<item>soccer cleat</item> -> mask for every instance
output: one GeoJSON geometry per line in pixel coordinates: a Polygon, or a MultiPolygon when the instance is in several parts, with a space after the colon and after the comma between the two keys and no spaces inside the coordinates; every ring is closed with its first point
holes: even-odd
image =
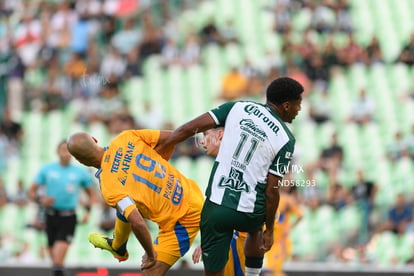
{"type": "Polygon", "coordinates": [[[116,250],[112,248],[112,245],[113,239],[110,238],[98,233],[89,233],[88,238],[89,242],[96,248],[100,248],[100,249],[109,251],[119,262],[125,261],[128,259],[129,255],[126,249],[126,243],[116,250]]]}

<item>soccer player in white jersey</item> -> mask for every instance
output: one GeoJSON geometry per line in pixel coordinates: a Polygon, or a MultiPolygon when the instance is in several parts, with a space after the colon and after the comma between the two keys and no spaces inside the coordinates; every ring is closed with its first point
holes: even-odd
{"type": "Polygon", "coordinates": [[[203,255],[203,262],[206,276],[222,276],[234,230],[248,233],[245,245],[246,267],[245,276],[259,276],[263,262],[264,253],[270,249],[273,243],[273,233],[275,216],[279,201],[279,187],[284,175],[288,170],[294,149],[295,139],[285,123],[291,123],[301,109],[303,86],[295,80],[287,77],[283,77],[273,80],[266,89],[266,105],[250,101],[228,102],[186,123],[175,130],[163,143],[158,145],[156,149],[167,158],[177,143],[181,142],[198,132],[203,132],[208,129],[225,126],[221,146],[211,173],[201,217],[201,243],[203,255]],[[265,223],[266,230],[262,231],[265,223]]]}

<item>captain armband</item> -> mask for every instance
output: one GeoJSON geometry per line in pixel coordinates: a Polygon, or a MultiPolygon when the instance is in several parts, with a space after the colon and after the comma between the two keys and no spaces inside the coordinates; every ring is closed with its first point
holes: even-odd
{"type": "Polygon", "coordinates": [[[125,215],[125,211],[129,206],[134,205],[135,205],[135,202],[128,196],[125,197],[117,202],[116,207],[117,211],[124,216],[125,215]]]}

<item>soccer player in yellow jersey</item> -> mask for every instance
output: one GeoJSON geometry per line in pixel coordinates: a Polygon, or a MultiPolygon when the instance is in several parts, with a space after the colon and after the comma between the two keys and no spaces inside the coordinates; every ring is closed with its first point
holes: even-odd
{"type": "Polygon", "coordinates": [[[187,252],[199,230],[200,214],[204,197],[197,184],[183,175],[155,151],[154,147],[169,135],[168,131],[148,130],[129,130],[123,132],[114,138],[106,148],[100,147],[92,136],[83,132],[73,134],[68,140],[68,148],[71,154],[84,165],[91,166],[99,169],[96,174],[100,182],[101,193],[106,203],[118,210],[113,239],[97,233],[89,233],[89,241],[97,247],[109,251],[120,261],[126,260],[128,256],[126,245],[131,229],[145,251],[142,261],[141,268],[143,276],[153,275],[157,276],[164,275],[175,262],[187,252]],[[152,243],[150,233],[146,224],[144,218],[157,223],[159,227],[159,233],[154,243],[152,243]]]}
{"type": "Polygon", "coordinates": [[[292,246],[289,234],[291,230],[302,218],[302,211],[295,198],[286,190],[291,187],[282,187],[280,190],[280,196],[277,220],[274,231],[274,243],[271,249],[265,255],[265,270],[264,268],[265,275],[280,276],[286,275],[282,271],[284,262],[292,255],[292,246]],[[292,224],[291,218],[294,217],[295,219],[292,224]]]}

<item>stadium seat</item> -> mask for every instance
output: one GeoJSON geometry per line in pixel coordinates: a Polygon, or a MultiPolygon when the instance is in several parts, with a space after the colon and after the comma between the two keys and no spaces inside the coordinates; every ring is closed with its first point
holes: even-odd
{"type": "Polygon", "coordinates": [[[397,259],[397,239],[395,234],[390,232],[384,232],[377,235],[373,242],[372,248],[368,248],[368,253],[373,255],[372,256],[379,264],[384,266],[389,265],[397,259]]]}
{"type": "Polygon", "coordinates": [[[188,176],[192,175],[193,171],[193,164],[190,158],[189,157],[181,156],[183,157],[179,157],[175,160],[172,160],[171,162],[183,175],[188,176]]]}
{"type": "Polygon", "coordinates": [[[400,261],[401,264],[405,264],[408,260],[412,258],[414,253],[414,233],[410,232],[408,232],[403,235],[399,236],[397,242],[397,248],[396,252],[397,256],[400,261]]]}

